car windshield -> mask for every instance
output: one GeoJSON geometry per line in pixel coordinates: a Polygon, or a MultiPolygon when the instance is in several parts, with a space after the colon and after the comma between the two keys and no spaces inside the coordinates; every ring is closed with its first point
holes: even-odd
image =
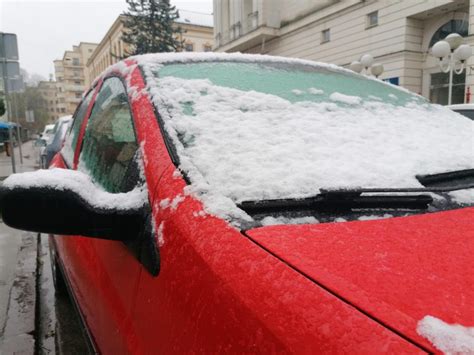
{"type": "Polygon", "coordinates": [[[148,64],[145,71],[152,98],[176,147],[180,162],[180,167],[188,176],[193,185],[229,199],[236,203],[248,200],[303,198],[316,195],[322,189],[423,187],[415,176],[421,174],[434,174],[473,167],[472,122],[439,105],[431,105],[421,97],[377,80],[327,66],[316,66],[282,62],[196,62],[198,63],[148,64]]]}

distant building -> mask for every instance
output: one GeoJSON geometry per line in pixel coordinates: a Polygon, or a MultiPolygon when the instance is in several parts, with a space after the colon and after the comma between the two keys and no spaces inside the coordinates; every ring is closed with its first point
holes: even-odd
{"type": "MultiPolygon", "coordinates": [[[[446,104],[448,93],[448,74],[442,73],[438,65],[438,60],[430,56],[430,49],[437,40],[442,39],[449,33],[456,32],[465,37],[468,44],[472,46],[474,42],[474,0],[424,0],[402,1],[372,0],[302,0],[298,1],[276,0],[214,0],[214,25],[215,51],[259,53],[301,58],[347,66],[362,55],[370,52],[386,68],[381,78],[405,87],[430,99],[434,102],[446,104]]],[[[463,103],[469,86],[470,92],[474,92],[474,57],[467,62],[470,67],[461,74],[454,76],[453,103],[463,103]]]]}
{"type": "Polygon", "coordinates": [[[57,100],[55,109],[60,116],[68,114],[73,114],[81,98],[84,91],[90,84],[88,80],[89,76],[86,68],[86,64],[98,44],[92,43],[80,42],[80,44],[65,52],[62,59],[56,60],[54,62],[57,91],[57,100]]]}
{"type": "Polygon", "coordinates": [[[54,81],[40,81],[38,84],[38,89],[42,97],[45,102],[45,108],[47,112],[48,118],[48,123],[52,123],[60,117],[61,113],[57,110],[58,92],[57,83],[54,81]]]}
{"type": "MultiPolygon", "coordinates": [[[[109,66],[119,61],[125,57],[128,49],[127,44],[122,41],[122,34],[125,29],[124,26],[125,15],[120,15],[114,22],[91,56],[87,63],[88,80],[89,84],[109,66]]],[[[183,42],[185,51],[212,51],[213,43],[213,15],[179,10],[180,18],[176,21],[176,25],[179,25],[183,31],[180,38],[183,42]]]]}

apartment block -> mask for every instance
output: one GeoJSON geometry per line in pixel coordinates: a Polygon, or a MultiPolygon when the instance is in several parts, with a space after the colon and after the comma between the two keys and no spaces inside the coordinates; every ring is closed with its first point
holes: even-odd
{"type": "Polygon", "coordinates": [[[52,123],[62,115],[59,108],[57,107],[58,103],[58,92],[57,83],[54,81],[40,81],[38,84],[38,88],[45,103],[45,107],[48,115],[48,122],[52,123]]]}
{"type": "MultiPolygon", "coordinates": [[[[126,57],[129,50],[128,45],[121,39],[123,32],[127,30],[124,25],[125,15],[120,15],[114,22],[90,57],[86,64],[88,80],[89,84],[108,67],[126,57]]],[[[176,20],[175,25],[181,27],[182,32],[178,38],[183,42],[185,51],[212,51],[213,45],[213,16],[208,14],[179,10],[180,18],[176,20]]]]}
{"type": "Polygon", "coordinates": [[[89,59],[96,48],[98,44],[82,42],[78,46],[73,46],[72,50],[65,51],[63,58],[54,61],[55,72],[58,100],[56,107],[61,115],[73,114],[80,100],[85,89],[89,87],[88,75],[87,73],[86,64],[89,59]]]}
{"type": "MultiPolygon", "coordinates": [[[[448,93],[448,74],[442,72],[439,66],[439,61],[429,53],[432,45],[450,33],[456,32],[465,37],[466,43],[472,46],[474,42],[474,0],[416,0],[410,1],[388,0],[301,0],[297,1],[277,0],[214,0],[214,28],[215,52],[237,52],[258,53],[300,58],[336,64],[347,67],[353,61],[357,60],[364,54],[372,54],[376,61],[384,65],[385,70],[381,78],[420,94],[437,103],[446,104],[448,93]]],[[[469,87],[470,92],[474,92],[474,57],[467,62],[467,69],[461,74],[454,76],[453,103],[461,103],[465,101],[469,87]]]]}

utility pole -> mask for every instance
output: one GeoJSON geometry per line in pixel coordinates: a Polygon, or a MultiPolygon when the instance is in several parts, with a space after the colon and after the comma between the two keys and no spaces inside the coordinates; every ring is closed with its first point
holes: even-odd
{"type": "Polygon", "coordinates": [[[16,96],[12,96],[13,111],[15,112],[16,129],[17,133],[17,140],[19,149],[20,163],[21,164],[23,164],[22,147],[22,142],[20,128],[19,120],[18,115],[18,108],[17,101],[15,97],[16,96]]]}
{"type": "MultiPolygon", "coordinates": [[[[11,122],[12,115],[11,104],[9,99],[8,86],[7,59],[4,40],[4,34],[0,32],[0,51],[2,62],[2,68],[3,84],[5,96],[5,100],[7,112],[7,119],[11,122]]],[[[16,169],[14,153],[14,146],[13,141],[12,126],[10,122],[9,129],[9,142],[11,153],[12,172],[16,174],[16,169]]]]}

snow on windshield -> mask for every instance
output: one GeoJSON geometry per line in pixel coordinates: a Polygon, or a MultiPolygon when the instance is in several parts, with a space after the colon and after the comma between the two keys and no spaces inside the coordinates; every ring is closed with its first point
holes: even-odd
{"type": "Polygon", "coordinates": [[[65,169],[54,168],[47,170],[39,170],[32,172],[19,173],[10,175],[3,183],[2,186],[9,189],[19,187],[27,188],[30,187],[48,187],[60,190],[69,190],[74,192],[80,196],[93,207],[101,209],[117,209],[121,210],[136,209],[140,208],[147,202],[148,196],[147,190],[145,186],[138,186],[130,192],[124,193],[110,193],[97,186],[88,175],[80,171],[76,171],[65,169]]]}
{"type": "Polygon", "coordinates": [[[288,87],[287,93],[270,94],[248,88],[244,90],[224,86],[207,79],[185,79],[179,73],[160,75],[160,68],[168,67],[145,61],[144,70],[152,99],[159,108],[167,130],[175,143],[180,159],[180,168],[188,174],[195,192],[201,195],[212,195],[211,201],[219,216],[232,203],[250,200],[300,198],[316,195],[321,189],[399,187],[422,187],[415,176],[419,174],[431,174],[473,167],[473,122],[464,118],[441,106],[427,104],[415,96],[401,92],[405,97],[402,101],[395,88],[386,96],[362,93],[363,99],[344,91],[344,78],[340,79],[341,92],[330,92],[316,83],[305,89],[288,87]]]}

